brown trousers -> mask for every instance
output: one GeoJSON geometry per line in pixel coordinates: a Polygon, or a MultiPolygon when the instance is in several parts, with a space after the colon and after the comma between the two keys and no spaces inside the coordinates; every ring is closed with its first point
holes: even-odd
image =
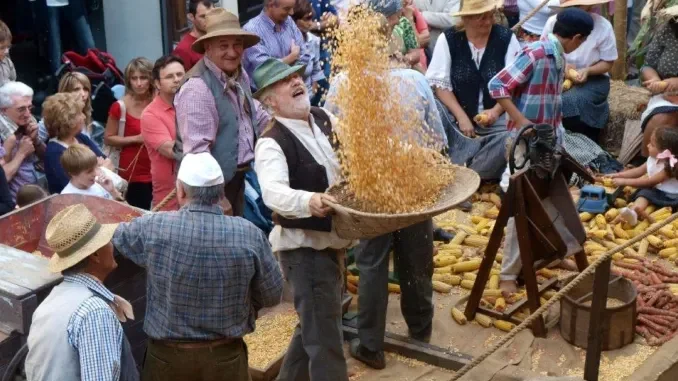
{"type": "Polygon", "coordinates": [[[190,349],[170,347],[159,341],[149,339],[142,374],[142,381],[252,381],[249,374],[247,349],[243,340],[239,339],[229,343],[211,347],[190,349]]]}

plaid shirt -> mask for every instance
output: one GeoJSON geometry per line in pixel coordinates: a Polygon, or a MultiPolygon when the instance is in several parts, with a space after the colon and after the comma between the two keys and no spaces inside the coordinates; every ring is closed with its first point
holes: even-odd
{"type": "MultiPolygon", "coordinates": [[[[562,118],[562,86],[564,78],[565,65],[563,48],[555,37],[551,34],[538,41],[526,46],[513,63],[502,70],[488,83],[489,94],[495,99],[508,98],[513,98],[517,107],[526,118],[534,123],[544,123],[556,127],[560,126],[562,118]]],[[[515,121],[509,120],[507,128],[512,131],[517,128],[515,121]]]]}
{"type": "Polygon", "coordinates": [[[150,338],[163,340],[213,340],[223,338],[239,338],[254,330],[257,311],[261,308],[279,304],[282,293],[283,284],[281,272],[265,235],[254,225],[242,218],[225,216],[219,206],[188,204],[178,211],[149,214],[119,225],[112,240],[115,247],[122,254],[147,270],[147,302],[144,329],[150,338]]]}
{"type": "Polygon", "coordinates": [[[114,295],[100,282],[85,274],[65,275],[63,282],[70,282],[82,285],[91,290],[97,297],[92,297],[84,301],[76,310],[69,321],[67,326],[68,342],[78,351],[82,381],[108,381],[119,380],[121,369],[121,350],[124,333],[121,325],[112,309],[107,303],[113,303],[114,295]]]}

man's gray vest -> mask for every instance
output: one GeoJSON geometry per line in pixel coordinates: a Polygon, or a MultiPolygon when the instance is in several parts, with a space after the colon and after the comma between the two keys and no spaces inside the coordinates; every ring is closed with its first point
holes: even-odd
{"type": "MultiPolygon", "coordinates": [[[[239,128],[240,120],[221,82],[205,64],[203,58],[187,73],[184,79],[184,83],[191,78],[199,78],[206,84],[214,98],[219,118],[217,133],[211,148],[211,153],[221,167],[226,185],[233,178],[237,169],[239,144],[239,128]]],[[[256,111],[255,104],[249,87],[245,85],[242,89],[245,95],[246,101],[249,107],[255,142],[257,133],[256,119],[254,115],[256,111]]],[[[179,125],[177,120],[176,139],[174,147],[174,155],[179,164],[183,155],[183,144],[179,125]]],[[[190,124],[188,127],[190,132],[190,124]]]]}

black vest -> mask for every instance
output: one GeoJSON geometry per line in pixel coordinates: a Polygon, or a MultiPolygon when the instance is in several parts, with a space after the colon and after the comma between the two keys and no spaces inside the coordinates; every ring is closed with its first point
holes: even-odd
{"type": "Polygon", "coordinates": [[[478,113],[478,92],[482,87],[483,95],[483,106],[486,110],[495,106],[496,102],[489,94],[487,84],[495,75],[505,67],[505,58],[512,35],[511,29],[495,24],[492,28],[479,69],[473,60],[469,42],[464,31],[458,31],[454,28],[447,29],[444,34],[448,44],[451,58],[451,80],[455,97],[471,121],[478,113]]]}
{"type": "MultiPolygon", "coordinates": [[[[288,168],[290,188],[323,194],[329,186],[325,167],[318,163],[298,138],[286,127],[275,119],[272,127],[263,133],[262,138],[273,138],[281,148],[285,156],[288,168]]],[[[331,231],[331,215],[323,218],[315,217],[296,219],[289,219],[274,213],[274,222],[282,227],[289,228],[329,232],[331,231]]],[[[312,107],[311,112],[315,122],[335,148],[335,140],[332,135],[332,128],[329,116],[320,108],[312,107]]]]}

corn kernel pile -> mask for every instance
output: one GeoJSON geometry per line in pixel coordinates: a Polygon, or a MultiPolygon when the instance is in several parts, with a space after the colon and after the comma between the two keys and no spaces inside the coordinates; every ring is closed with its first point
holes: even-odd
{"type": "Polygon", "coordinates": [[[432,149],[424,148],[418,141],[424,121],[420,120],[413,103],[400,100],[398,92],[392,91],[388,47],[388,42],[383,32],[383,17],[363,7],[355,7],[347,21],[334,31],[336,44],[333,48],[333,70],[345,78],[337,86],[336,96],[332,97],[341,117],[335,131],[341,146],[338,152],[347,186],[351,206],[364,211],[379,213],[401,213],[421,210],[434,203],[442,191],[453,179],[453,167],[444,156],[432,149]]]}
{"type": "Polygon", "coordinates": [[[298,316],[294,310],[276,314],[269,314],[264,316],[257,320],[255,331],[247,335],[243,338],[248,348],[249,366],[262,370],[266,369],[270,364],[284,353],[289,344],[298,322],[298,316]]]}

